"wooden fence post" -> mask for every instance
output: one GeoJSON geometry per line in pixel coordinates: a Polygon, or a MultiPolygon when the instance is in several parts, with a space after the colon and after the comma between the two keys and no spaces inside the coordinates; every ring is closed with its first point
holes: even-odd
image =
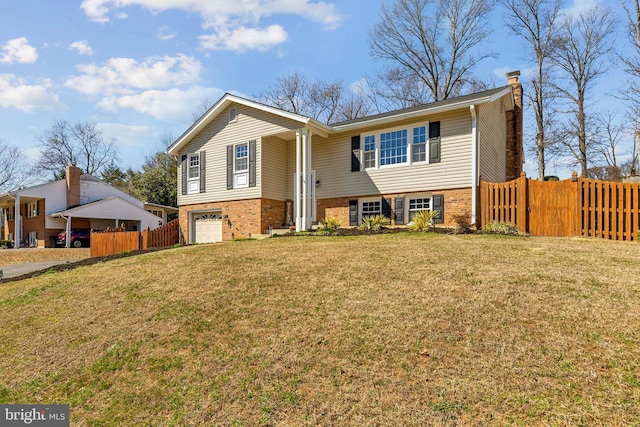
{"type": "Polygon", "coordinates": [[[523,233],[529,233],[528,220],[528,179],[525,172],[522,171],[517,182],[517,208],[515,222],[516,227],[523,233]]]}

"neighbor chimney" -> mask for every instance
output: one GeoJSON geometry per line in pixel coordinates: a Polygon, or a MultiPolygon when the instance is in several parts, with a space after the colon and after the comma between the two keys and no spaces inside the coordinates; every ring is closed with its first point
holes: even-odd
{"type": "Polygon", "coordinates": [[[511,87],[514,100],[514,110],[506,112],[506,181],[517,179],[522,171],[522,166],[524,161],[523,146],[523,121],[522,100],[523,90],[518,78],[520,71],[513,71],[506,74],[508,79],[508,83],[511,87]]]}
{"type": "Polygon", "coordinates": [[[67,208],[71,208],[80,205],[80,174],[81,170],[77,167],[75,163],[71,163],[66,169],[67,197],[67,208]]]}

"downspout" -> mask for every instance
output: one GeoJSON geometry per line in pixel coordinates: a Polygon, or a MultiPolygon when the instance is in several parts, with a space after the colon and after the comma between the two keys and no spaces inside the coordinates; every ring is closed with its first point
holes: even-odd
{"type": "Polygon", "coordinates": [[[471,133],[472,141],[472,195],[471,218],[471,223],[477,226],[476,221],[477,197],[478,175],[478,145],[477,118],[475,107],[475,105],[471,105],[470,110],[472,121],[471,133]]]}

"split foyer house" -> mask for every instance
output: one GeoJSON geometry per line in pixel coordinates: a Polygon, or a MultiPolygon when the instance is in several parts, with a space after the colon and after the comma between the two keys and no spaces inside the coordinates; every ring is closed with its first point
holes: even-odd
{"type": "MultiPolygon", "coordinates": [[[[49,247],[54,245],[53,238],[62,231],[66,231],[68,236],[72,229],[94,229],[99,230],[124,226],[128,230],[141,230],[148,227],[154,229],[165,222],[161,216],[174,209],[157,205],[145,206],[145,203],[88,174],[82,174],[79,168],[74,165],[66,167],[66,179],[59,180],[14,191],[0,195],[0,208],[2,209],[3,235],[1,240],[21,242],[14,247],[49,247]]],[[[70,244],[69,238],[66,245],[70,244]]]]}
{"type": "Polygon", "coordinates": [[[298,231],[310,229],[314,223],[324,218],[336,217],[343,226],[355,226],[366,215],[385,214],[395,226],[409,223],[415,212],[426,209],[440,211],[437,222],[453,226],[452,215],[469,213],[474,224],[479,218],[478,190],[480,177],[487,181],[504,181],[518,177],[522,169],[522,88],[518,80],[519,71],[507,74],[509,82],[506,86],[446,100],[330,125],[230,94],[225,95],[171,145],[168,152],[178,158],[178,198],[180,225],[188,243],[213,242],[268,233],[272,230],[294,226],[298,231]]]}

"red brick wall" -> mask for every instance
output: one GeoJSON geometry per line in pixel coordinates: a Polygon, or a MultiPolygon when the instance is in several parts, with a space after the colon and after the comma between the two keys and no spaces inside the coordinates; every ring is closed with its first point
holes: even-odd
{"type": "Polygon", "coordinates": [[[234,201],[198,204],[181,206],[179,213],[181,231],[186,238],[189,234],[189,211],[196,211],[220,210],[223,217],[223,240],[231,240],[237,238],[246,238],[252,235],[264,233],[272,224],[274,228],[279,228],[285,222],[285,202],[267,199],[251,199],[234,201]]]}
{"type": "MultiPolygon", "coordinates": [[[[397,197],[405,197],[414,194],[423,194],[427,193],[444,195],[444,226],[454,226],[452,215],[460,215],[466,213],[471,213],[472,199],[472,188],[463,188],[465,189],[441,190],[435,190],[427,192],[390,194],[340,198],[324,199],[318,200],[317,205],[318,220],[325,218],[336,217],[341,226],[345,227],[349,226],[349,200],[354,200],[375,197],[391,198],[392,220],[392,225],[396,225],[393,220],[395,204],[394,199],[397,197]]],[[[407,211],[408,207],[405,202],[404,210],[407,211]]]]}
{"type": "MultiPolygon", "coordinates": [[[[48,237],[45,228],[45,204],[43,199],[38,202],[38,215],[34,217],[28,218],[27,213],[28,204],[21,204],[22,221],[23,225],[23,234],[22,239],[28,243],[28,232],[37,232],[38,242],[38,247],[42,247],[49,246],[48,237]]],[[[13,222],[15,228],[15,221],[14,223],[13,222]]]]}
{"type": "Polygon", "coordinates": [[[523,90],[522,85],[518,80],[519,71],[511,76],[508,73],[509,79],[509,84],[512,85],[515,105],[513,111],[506,111],[506,129],[507,133],[506,138],[506,180],[509,181],[518,178],[522,170],[523,158],[523,123],[522,100],[523,90]]]}

